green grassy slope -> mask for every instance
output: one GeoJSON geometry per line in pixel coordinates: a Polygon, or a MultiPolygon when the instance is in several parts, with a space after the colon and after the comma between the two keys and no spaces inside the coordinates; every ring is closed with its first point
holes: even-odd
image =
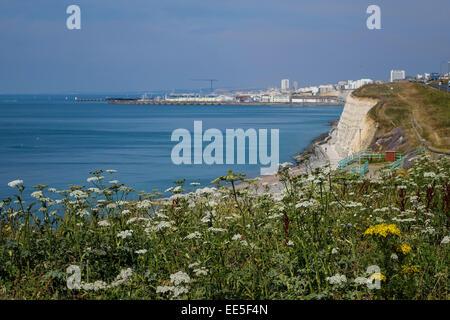
{"type": "Polygon", "coordinates": [[[400,82],[395,83],[367,85],[355,91],[353,95],[360,97],[374,98],[380,101],[370,112],[369,114],[379,125],[377,132],[377,136],[383,135],[398,127],[403,127],[408,139],[408,147],[412,148],[420,145],[414,134],[412,127],[412,120],[416,121],[420,135],[429,142],[432,147],[443,150],[450,150],[450,94],[416,83],[400,82]]]}

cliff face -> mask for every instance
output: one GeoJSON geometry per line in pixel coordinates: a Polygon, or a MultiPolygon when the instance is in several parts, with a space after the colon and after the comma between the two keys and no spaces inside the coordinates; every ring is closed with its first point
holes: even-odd
{"type": "Polygon", "coordinates": [[[339,157],[343,158],[351,154],[367,148],[370,144],[375,134],[377,127],[375,121],[371,119],[368,115],[369,110],[379,102],[375,99],[359,98],[349,95],[345,105],[337,127],[330,142],[330,143],[334,145],[334,148],[339,157]]]}

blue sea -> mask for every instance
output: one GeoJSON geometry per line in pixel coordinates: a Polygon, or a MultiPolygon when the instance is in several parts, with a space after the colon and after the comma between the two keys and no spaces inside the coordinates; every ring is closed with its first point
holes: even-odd
{"type": "Polygon", "coordinates": [[[32,96],[20,96],[2,95],[0,101],[0,200],[16,193],[6,183],[16,179],[24,180],[27,196],[33,191],[31,187],[38,184],[44,184],[59,189],[67,189],[68,185],[89,185],[87,180],[90,171],[101,169],[113,169],[118,171],[114,175],[104,174],[106,180],[117,180],[138,191],[145,190],[149,192],[154,189],[162,191],[173,185],[174,181],[186,178],[188,189],[190,182],[200,182],[202,186],[210,186],[211,180],[227,173],[228,168],[253,178],[259,175],[261,165],[174,165],[171,160],[171,150],[178,143],[171,140],[172,131],[179,128],[188,129],[193,134],[194,120],[203,121],[203,131],[212,128],[220,129],[225,135],[225,129],[279,129],[280,140],[280,163],[288,161],[294,162],[292,156],[301,151],[317,136],[329,130],[328,121],[340,118],[343,106],[303,107],[256,106],[159,106],[137,105],[110,105],[104,102],[74,102],[73,97],[40,95],[32,96]]]}

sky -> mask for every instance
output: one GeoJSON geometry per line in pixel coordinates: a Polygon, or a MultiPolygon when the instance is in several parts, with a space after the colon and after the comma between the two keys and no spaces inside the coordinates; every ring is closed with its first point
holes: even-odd
{"type": "Polygon", "coordinates": [[[161,90],[206,88],[210,84],[191,81],[197,78],[213,78],[219,80],[214,86],[224,88],[256,88],[279,87],[282,77],[298,82],[300,87],[364,78],[388,81],[390,69],[403,69],[410,75],[427,72],[440,72],[441,62],[450,60],[450,0],[370,0],[222,0],[38,0],[0,0],[0,94],[49,93],[140,92],[161,90]],[[367,15],[366,10],[369,5],[378,5],[381,9],[381,30],[369,30],[366,26],[367,15]],[[78,5],[81,9],[81,30],[68,30],[66,25],[68,5],[78,5]]]}

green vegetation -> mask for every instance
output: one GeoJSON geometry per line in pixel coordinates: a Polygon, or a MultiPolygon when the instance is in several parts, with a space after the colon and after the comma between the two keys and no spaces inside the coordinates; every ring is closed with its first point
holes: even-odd
{"type": "Polygon", "coordinates": [[[450,94],[418,83],[399,82],[397,83],[379,84],[367,85],[355,91],[353,95],[360,97],[372,98],[381,101],[368,113],[379,125],[376,135],[379,136],[386,134],[395,128],[403,126],[408,137],[408,147],[411,149],[421,145],[414,133],[412,126],[413,118],[419,127],[419,134],[429,142],[434,148],[450,151],[450,94]]]}
{"type": "Polygon", "coordinates": [[[449,299],[448,287],[450,200],[450,160],[444,157],[434,161],[422,155],[408,171],[385,171],[379,180],[364,180],[350,174],[317,169],[313,174],[290,177],[287,167],[278,172],[285,187],[283,194],[272,195],[267,192],[267,187],[251,180],[248,187],[236,189],[234,185],[245,177],[231,173],[215,180],[218,188],[202,188],[193,193],[183,193],[184,179],[168,191],[174,194],[168,199],[156,199],[158,193],[141,193],[139,202],[127,200],[132,190],[111,179],[114,171],[96,171],[88,181],[94,187],[70,186],[68,190],[57,191],[46,186],[35,186],[31,195],[37,203],[25,203],[22,196],[29,191],[19,179],[8,184],[17,191],[16,197],[0,202],[0,298],[7,299],[333,299],[449,299]],[[380,289],[370,289],[367,284],[378,281],[382,284],[380,289]],[[81,278],[79,282],[74,277],[79,269],[81,278]],[[259,192],[251,192],[258,184],[259,192]],[[67,289],[67,279],[73,290],[67,289]]]}

